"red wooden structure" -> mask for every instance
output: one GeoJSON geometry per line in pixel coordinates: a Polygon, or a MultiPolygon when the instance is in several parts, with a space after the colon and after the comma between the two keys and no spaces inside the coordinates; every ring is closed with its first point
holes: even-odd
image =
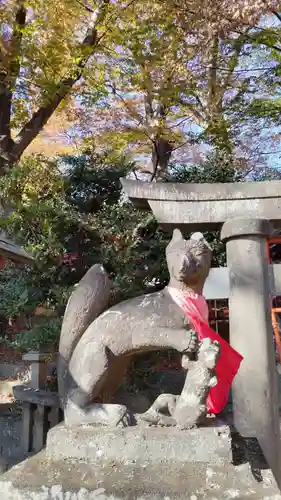
{"type": "MultiPolygon", "coordinates": [[[[280,325],[278,321],[278,316],[281,312],[281,297],[272,297],[272,323],[275,339],[277,352],[278,354],[278,360],[281,364],[281,346],[280,329],[280,325]]],[[[281,236],[277,237],[268,239],[268,263],[270,264],[277,260],[281,262],[281,236]],[[273,256],[272,253],[272,247],[276,245],[280,246],[280,251],[277,250],[273,256]]]]}

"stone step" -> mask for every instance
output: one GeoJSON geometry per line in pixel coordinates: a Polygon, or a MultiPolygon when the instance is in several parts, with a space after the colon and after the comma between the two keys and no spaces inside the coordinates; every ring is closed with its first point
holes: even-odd
{"type": "Polygon", "coordinates": [[[281,496],[269,470],[256,471],[252,472],[248,464],[221,466],[199,462],[195,463],[173,463],[164,457],[162,462],[145,466],[137,463],[119,464],[111,460],[104,459],[102,463],[94,465],[86,461],[52,460],[44,452],[37,455],[14,467],[0,477],[1,500],[228,500],[232,499],[259,500],[281,500],[281,496]]]}
{"type": "Polygon", "coordinates": [[[231,436],[230,429],[223,421],[210,419],[207,427],[185,431],[174,428],[159,428],[143,426],[113,429],[89,426],[66,428],[63,423],[55,427],[48,434],[47,446],[45,450],[17,465],[0,477],[1,500],[98,500],[225,500],[236,499],[255,500],[281,500],[281,496],[272,474],[262,459],[257,457],[255,450],[251,447],[251,466],[245,462],[245,456],[240,451],[239,441],[231,436]]]}
{"type": "Polygon", "coordinates": [[[64,459],[85,460],[95,464],[101,463],[105,458],[120,463],[132,463],[137,461],[143,465],[160,462],[167,460],[172,463],[212,463],[216,465],[230,464],[232,455],[230,428],[219,420],[215,424],[212,418],[209,426],[183,431],[176,428],[167,428],[143,426],[110,429],[105,427],[83,426],[68,428],[62,423],[50,430],[47,437],[47,456],[53,459],[64,459]]]}

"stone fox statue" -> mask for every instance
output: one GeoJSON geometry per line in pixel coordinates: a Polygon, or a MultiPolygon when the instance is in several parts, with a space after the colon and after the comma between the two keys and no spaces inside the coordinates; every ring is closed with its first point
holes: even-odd
{"type": "MultiPolygon", "coordinates": [[[[101,265],[93,265],[75,288],[70,298],[66,309],[62,327],[59,350],[58,379],[60,400],[64,411],[66,425],[94,423],[114,426],[119,425],[123,426],[132,425],[132,417],[125,406],[117,404],[110,404],[112,397],[122,383],[126,369],[135,353],[151,350],[174,349],[180,352],[185,359],[192,353],[198,350],[197,336],[188,323],[184,314],[180,308],[173,300],[167,287],[160,291],[124,301],[106,310],[109,301],[110,283],[107,274],[101,265]]],[[[170,277],[169,286],[185,292],[191,291],[201,293],[210,268],[212,252],[200,232],[195,234],[186,241],[179,230],[174,230],[173,236],[166,250],[166,256],[170,277]]],[[[214,368],[218,349],[214,349],[215,359],[210,369],[214,368]]],[[[205,392],[199,388],[199,393],[205,396],[205,392]]],[[[206,386],[206,376],[202,381],[206,386]]]]}

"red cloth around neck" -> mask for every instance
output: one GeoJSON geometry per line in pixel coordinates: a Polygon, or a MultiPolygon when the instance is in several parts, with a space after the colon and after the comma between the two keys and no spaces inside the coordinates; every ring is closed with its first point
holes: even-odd
{"type": "Polygon", "coordinates": [[[180,306],[192,325],[198,335],[199,341],[209,337],[212,341],[218,341],[220,345],[220,355],[215,369],[217,380],[217,385],[211,388],[207,400],[207,404],[208,412],[216,414],[220,413],[224,408],[227,403],[230,389],[234,378],[237,373],[243,358],[240,354],[229,345],[222,337],[209,327],[208,322],[208,308],[206,300],[202,295],[191,293],[184,295],[174,289],[169,289],[170,293],[175,302],[180,306]]]}

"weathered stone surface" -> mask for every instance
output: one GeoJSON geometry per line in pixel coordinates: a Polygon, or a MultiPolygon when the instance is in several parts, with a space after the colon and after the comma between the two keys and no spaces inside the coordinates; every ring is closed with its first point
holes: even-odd
{"type": "Polygon", "coordinates": [[[43,451],[36,456],[31,458],[0,476],[0,482],[1,500],[229,500],[233,499],[244,500],[281,500],[281,496],[272,477],[271,473],[267,470],[255,471],[256,480],[253,475],[247,463],[239,466],[225,465],[216,465],[204,462],[184,463],[170,461],[169,466],[163,461],[148,467],[135,463],[119,464],[111,460],[104,461],[101,465],[78,461],[70,461],[64,460],[54,461],[47,458],[43,451]]]}
{"type": "Polygon", "coordinates": [[[121,180],[125,193],[133,200],[153,200],[184,201],[225,200],[238,200],[260,198],[268,198],[273,199],[280,196],[281,188],[281,181],[248,182],[242,183],[173,183],[161,182],[153,183],[131,180],[123,178],[121,180]]]}
{"type": "Polygon", "coordinates": [[[90,461],[94,463],[101,463],[105,460],[114,460],[122,463],[133,462],[144,464],[163,462],[172,463],[194,463],[198,462],[218,464],[228,464],[231,460],[231,444],[229,427],[222,424],[215,426],[211,423],[208,427],[197,428],[186,431],[172,428],[168,431],[164,428],[141,426],[122,429],[110,429],[99,427],[88,426],[68,428],[63,424],[59,424],[48,432],[46,453],[49,457],[57,459],[73,459],[90,461]]]}
{"type": "MultiPolygon", "coordinates": [[[[226,242],[234,239],[237,244],[237,239],[240,237],[245,238],[246,236],[249,238],[254,236],[259,237],[263,239],[269,238],[272,234],[274,229],[272,225],[268,219],[264,218],[261,219],[257,218],[252,218],[248,217],[244,218],[238,218],[238,217],[233,220],[225,222],[222,229],[221,234],[221,239],[226,242]]],[[[265,260],[265,264],[267,264],[267,257],[265,260]]]]}
{"type": "Polygon", "coordinates": [[[190,231],[204,229],[209,230],[221,227],[226,220],[232,220],[238,218],[265,218],[273,221],[276,226],[280,227],[281,222],[280,218],[281,204],[281,181],[236,183],[217,184],[184,184],[139,182],[125,179],[121,181],[125,192],[137,208],[151,209],[161,226],[169,229],[177,227],[190,231]]]}
{"type": "Polygon", "coordinates": [[[59,398],[57,393],[46,391],[33,389],[27,386],[23,385],[17,385],[13,387],[13,392],[15,399],[16,399],[22,402],[32,403],[36,405],[39,405],[51,407],[55,407],[60,408],[60,403],[59,398]]]}

